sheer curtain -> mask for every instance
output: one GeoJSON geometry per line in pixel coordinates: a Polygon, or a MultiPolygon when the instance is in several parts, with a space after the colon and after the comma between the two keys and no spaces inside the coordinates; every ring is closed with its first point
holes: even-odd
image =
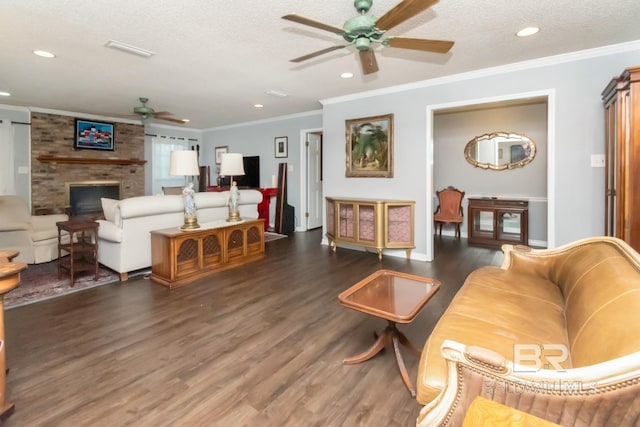
{"type": "Polygon", "coordinates": [[[15,195],[16,193],[15,185],[14,152],[13,129],[11,121],[7,119],[2,119],[0,122],[0,150],[3,154],[0,158],[0,195],[15,195]]]}
{"type": "Polygon", "coordinates": [[[162,186],[184,186],[184,177],[180,176],[169,176],[170,160],[170,152],[177,150],[188,150],[188,141],[157,137],[152,138],[153,166],[153,184],[152,188],[153,194],[162,194],[162,186]]]}

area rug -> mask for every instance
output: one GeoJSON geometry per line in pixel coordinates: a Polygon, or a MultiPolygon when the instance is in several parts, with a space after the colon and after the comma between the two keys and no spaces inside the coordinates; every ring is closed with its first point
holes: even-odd
{"type": "Polygon", "coordinates": [[[268,242],[284,238],[288,237],[287,236],[282,234],[271,232],[265,232],[265,243],[268,242]]]}
{"type": "Polygon", "coordinates": [[[83,272],[76,276],[74,286],[71,288],[68,274],[63,274],[62,278],[58,279],[57,260],[52,262],[28,265],[28,267],[20,273],[20,277],[21,281],[19,286],[6,294],[4,300],[5,308],[12,308],[86,289],[114,282],[119,281],[119,275],[107,268],[100,266],[98,280],[94,279],[94,275],[89,272],[83,272]]]}

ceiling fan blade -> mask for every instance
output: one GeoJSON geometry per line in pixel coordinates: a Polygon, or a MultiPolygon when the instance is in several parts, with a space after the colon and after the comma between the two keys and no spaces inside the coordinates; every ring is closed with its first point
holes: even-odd
{"type": "Polygon", "coordinates": [[[291,21],[331,32],[340,35],[344,33],[343,29],[326,24],[307,18],[300,16],[296,14],[288,14],[282,17],[282,19],[290,20],[291,21]]]}
{"type": "Polygon", "coordinates": [[[375,25],[379,30],[388,30],[421,12],[438,2],[438,0],[404,0],[398,4],[378,19],[375,25]]]}
{"type": "Polygon", "coordinates": [[[173,115],[172,113],[165,111],[162,111],[158,112],[154,112],[151,114],[157,116],[160,115],[173,115]]]}
{"type": "Polygon", "coordinates": [[[359,52],[359,55],[363,71],[365,75],[377,72],[379,68],[378,67],[374,51],[370,49],[368,50],[359,52]]]}
{"type": "Polygon", "coordinates": [[[290,62],[301,62],[326,53],[346,47],[346,45],[335,45],[337,46],[332,46],[300,57],[296,58],[290,60],[290,62]]]}
{"type": "Polygon", "coordinates": [[[159,116],[161,117],[154,116],[155,119],[158,120],[166,121],[180,124],[184,124],[188,122],[187,121],[182,119],[176,119],[164,116],[159,116]]]}
{"type": "Polygon", "coordinates": [[[395,37],[385,40],[384,44],[391,47],[424,51],[440,53],[447,53],[454,46],[454,41],[420,39],[410,38],[395,37]]]}

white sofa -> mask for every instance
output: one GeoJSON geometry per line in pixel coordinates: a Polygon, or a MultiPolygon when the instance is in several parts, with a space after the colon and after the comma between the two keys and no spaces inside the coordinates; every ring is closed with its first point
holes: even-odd
{"type": "MultiPolygon", "coordinates": [[[[12,195],[0,196],[0,250],[15,250],[20,253],[13,261],[34,264],[48,262],[58,258],[58,230],[55,222],[68,220],[68,216],[64,214],[57,214],[32,216],[26,203],[21,197],[12,195]]],[[[65,232],[63,237],[64,241],[68,241],[68,236],[65,232]]]]}
{"type": "MultiPolygon", "coordinates": [[[[102,199],[105,220],[98,220],[100,226],[98,231],[99,241],[98,258],[100,263],[119,273],[122,281],[127,280],[129,272],[151,267],[151,246],[150,231],[181,226],[184,222],[184,211],[183,196],[173,195],[143,196],[119,200],[102,199]]],[[[229,191],[196,193],[194,197],[198,222],[200,224],[228,218],[228,207],[229,191]]],[[[258,219],[257,205],[262,201],[262,194],[256,190],[240,190],[239,207],[240,215],[244,218],[258,219]]]]}

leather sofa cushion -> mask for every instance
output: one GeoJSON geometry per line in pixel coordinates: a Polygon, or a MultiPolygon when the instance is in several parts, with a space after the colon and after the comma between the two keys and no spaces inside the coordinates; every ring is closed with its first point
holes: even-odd
{"type": "Polygon", "coordinates": [[[599,242],[579,247],[558,258],[550,270],[550,277],[559,284],[564,295],[567,330],[570,343],[570,353],[574,367],[588,366],[640,351],[640,334],[629,332],[640,330],[640,272],[624,255],[617,247],[607,242],[599,242]]]}
{"type": "MultiPolygon", "coordinates": [[[[434,399],[445,386],[447,376],[446,363],[440,351],[443,340],[448,339],[470,345],[491,349],[509,360],[514,359],[514,344],[538,344],[543,343],[568,344],[563,309],[563,297],[558,286],[549,280],[532,275],[520,274],[494,267],[483,267],[471,273],[433,330],[423,350],[428,353],[421,358],[419,371],[424,376],[417,381],[423,385],[418,388],[417,400],[424,405],[434,399]]],[[[570,360],[563,367],[570,368],[570,360]]]]}
{"type": "Polygon", "coordinates": [[[123,238],[123,229],[119,227],[115,224],[107,220],[96,220],[99,224],[99,237],[102,239],[118,243],[122,242],[123,238]]]}
{"type": "Polygon", "coordinates": [[[104,218],[108,221],[115,222],[115,217],[119,200],[106,198],[101,198],[101,204],[103,211],[104,218]]]}
{"type": "Polygon", "coordinates": [[[213,208],[218,207],[226,207],[228,200],[228,190],[223,192],[203,192],[194,194],[194,200],[197,209],[213,208]]]}
{"type": "MultiPolygon", "coordinates": [[[[145,196],[133,197],[122,200],[118,203],[118,207],[121,219],[158,215],[175,212],[184,212],[184,204],[181,196],[173,195],[145,196]]],[[[116,212],[116,218],[118,216],[116,212]]]]}

